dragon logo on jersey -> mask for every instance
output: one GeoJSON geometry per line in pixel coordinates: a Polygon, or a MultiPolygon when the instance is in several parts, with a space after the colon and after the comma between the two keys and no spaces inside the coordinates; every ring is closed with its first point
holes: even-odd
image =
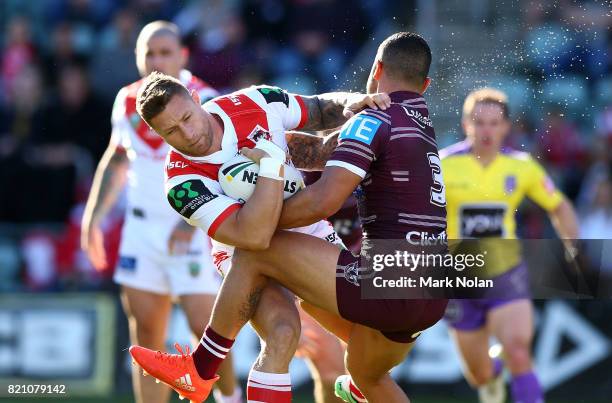
{"type": "Polygon", "coordinates": [[[256,89],[263,95],[263,96],[267,103],[280,102],[284,104],[289,108],[289,98],[287,93],[281,89],[277,87],[260,87],[256,89]]]}
{"type": "Polygon", "coordinates": [[[272,141],[272,137],[270,133],[259,125],[256,125],[255,127],[247,137],[249,139],[255,143],[257,143],[260,139],[264,139],[270,141],[272,141]]]}
{"type": "Polygon", "coordinates": [[[196,180],[189,180],[191,181],[186,181],[172,188],[168,193],[168,200],[171,205],[178,213],[187,218],[190,218],[193,213],[202,205],[216,198],[217,196],[208,190],[202,181],[196,180]]]}

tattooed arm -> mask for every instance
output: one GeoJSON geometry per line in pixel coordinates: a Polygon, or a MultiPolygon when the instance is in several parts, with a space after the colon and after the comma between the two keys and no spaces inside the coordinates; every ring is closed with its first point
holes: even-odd
{"type": "Polygon", "coordinates": [[[104,269],[107,265],[102,232],[100,226],[101,221],[116,201],[118,196],[125,185],[129,163],[127,155],[124,149],[111,142],[108,147],[98,165],[85,209],[82,222],[81,246],[96,269],[104,269]]]}
{"type": "Polygon", "coordinates": [[[340,132],[337,131],[324,137],[321,137],[305,133],[292,131],[286,133],[287,142],[292,161],[298,169],[307,170],[323,170],[327,161],[331,155],[337,144],[337,139],[340,132]]]}
{"type": "Polygon", "coordinates": [[[367,95],[358,93],[334,92],[336,93],[327,93],[314,96],[301,96],[308,110],[308,117],[306,123],[302,128],[304,130],[324,130],[337,128],[343,124],[354,114],[367,107],[375,109],[387,109],[391,103],[389,96],[385,93],[371,94],[367,95]]]}

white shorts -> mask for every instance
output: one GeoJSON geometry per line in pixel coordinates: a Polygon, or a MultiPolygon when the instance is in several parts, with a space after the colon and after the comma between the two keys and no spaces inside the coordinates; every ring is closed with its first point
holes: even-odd
{"type": "Polygon", "coordinates": [[[168,254],[167,241],[173,228],[179,222],[180,218],[157,220],[136,217],[128,212],[123,228],[118,262],[114,276],[114,281],[121,285],[158,294],[177,296],[191,294],[209,294],[216,295],[220,287],[221,278],[216,271],[212,261],[210,240],[202,230],[196,228],[188,254],[174,256],[168,254]]]}
{"type": "MultiPolygon", "coordinates": [[[[332,225],[327,220],[323,220],[305,227],[296,228],[291,230],[309,235],[325,240],[343,249],[346,249],[345,245],[335,231],[332,225]]],[[[231,258],[234,249],[233,247],[225,248],[221,247],[213,252],[214,265],[220,275],[224,277],[229,271],[231,267],[231,258]]]]}

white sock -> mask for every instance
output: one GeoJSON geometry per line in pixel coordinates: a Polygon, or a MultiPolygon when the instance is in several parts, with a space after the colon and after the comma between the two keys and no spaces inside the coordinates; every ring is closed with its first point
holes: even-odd
{"type": "Polygon", "coordinates": [[[262,372],[251,369],[248,380],[247,389],[247,401],[250,403],[290,403],[292,395],[291,388],[291,379],[289,373],[279,374],[262,372]]]}
{"type": "Polygon", "coordinates": [[[242,396],[242,392],[241,388],[237,385],[231,395],[223,395],[219,389],[213,389],[213,396],[216,403],[243,403],[242,396]]]}

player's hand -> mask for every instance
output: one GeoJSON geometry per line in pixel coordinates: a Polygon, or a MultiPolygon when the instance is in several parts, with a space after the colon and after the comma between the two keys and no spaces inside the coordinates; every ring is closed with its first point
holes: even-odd
{"type": "Polygon", "coordinates": [[[391,103],[391,99],[387,93],[377,93],[373,94],[355,94],[355,97],[350,104],[345,107],[343,111],[343,114],[347,119],[352,117],[357,113],[365,108],[371,108],[377,110],[384,110],[390,107],[391,103]]]}
{"type": "Polygon", "coordinates": [[[86,254],[89,260],[95,269],[99,271],[106,269],[108,265],[106,253],[104,245],[104,235],[100,225],[96,222],[90,222],[83,225],[81,235],[81,248],[86,254]]]}
{"type": "Polygon", "coordinates": [[[241,150],[241,154],[251,159],[255,162],[259,164],[262,158],[267,158],[269,157],[283,162],[287,160],[287,156],[286,151],[271,141],[263,139],[260,139],[256,144],[254,148],[250,149],[243,147],[241,150]]]}
{"type": "Polygon", "coordinates": [[[253,148],[252,149],[245,147],[243,147],[240,151],[241,154],[248,158],[252,160],[256,163],[259,164],[262,158],[270,157],[270,155],[266,152],[262,150],[253,148]]]}
{"type": "Polygon", "coordinates": [[[185,255],[188,251],[191,244],[192,239],[195,232],[195,228],[187,223],[183,220],[180,220],[175,226],[172,231],[168,240],[168,250],[170,255],[185,255]]]}

